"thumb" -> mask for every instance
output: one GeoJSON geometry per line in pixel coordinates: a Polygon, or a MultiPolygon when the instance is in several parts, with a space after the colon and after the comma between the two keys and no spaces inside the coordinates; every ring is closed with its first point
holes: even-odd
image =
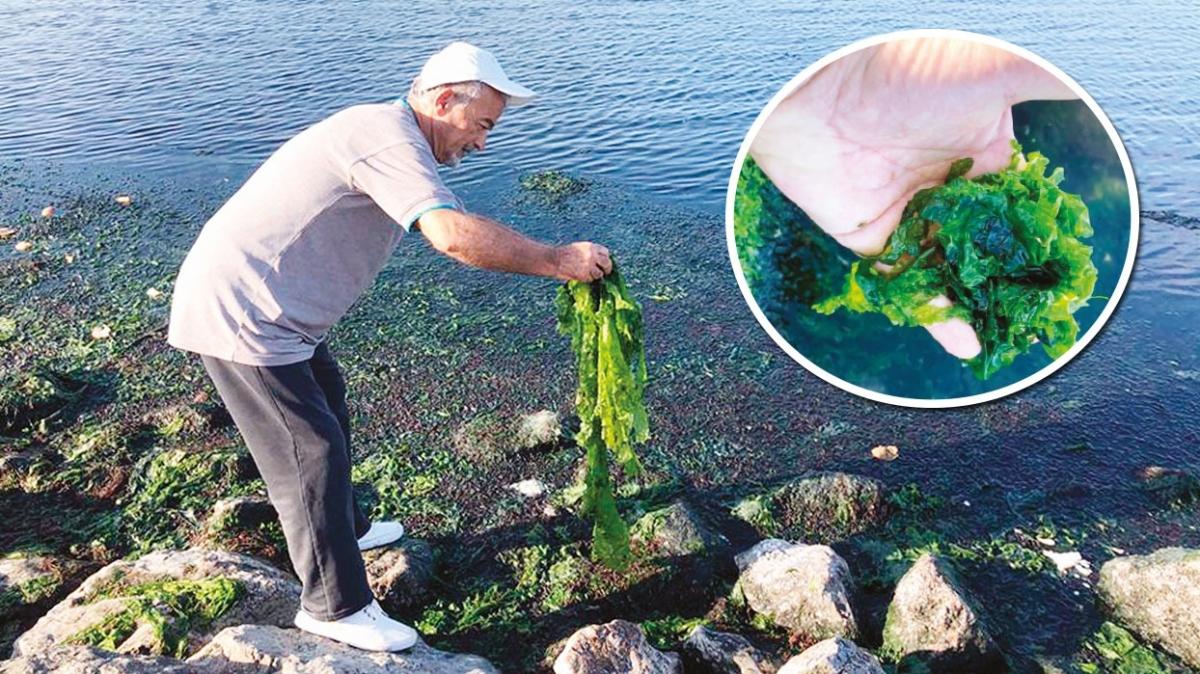
{"type": "MultiPolygon", "coordinates": [[[[964,319],[953,317],[948,320],[924,326],[934,339],[949,353],[959,359],[969,359],[978,355],[981,351],[981,345],[973,328],[964,319]]],[[[944,295],[940,295],[930,300],[929,304],[939,308],[948,307],[952,305],[951,301],[944,295]]]]}

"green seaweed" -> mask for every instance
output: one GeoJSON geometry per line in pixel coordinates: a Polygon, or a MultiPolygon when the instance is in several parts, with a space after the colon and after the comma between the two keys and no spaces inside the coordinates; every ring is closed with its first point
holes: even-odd
{"type": "Polygon", "coordinates": [[[1091,259],[1092,248],[1079,241],[1093,234],[1088,211],[1080,197],[1058,188],[1064,176],[1061,167],[1046,175],[1049,161],[1037,151],[1025,156],[1016,142],[1008,168],[968,180],[964,176],[972,164],[969,158],[953,163],[945,184],[918,192],[906,207],[901,222],[881,254],[853,262],[841,292],[813,305],[815,310],[828,315],[841,307],[856,312],[882,312],[896,326],[924,326],[958,317],[970,324],[978,335],[983,351],[967,363],[981,381],[1008,365],[1038,342],[1052,359],[1062,355],[1077,341],[1078,325],[1072,315],[1091,299],[1098,273],[1091,259]],[[935,307],[929,302],[941,294],[951,299],[953,306],[935,307]]]}
{"type": "Polygon", "coordinates": [[[94,600],[114,598],[126,599],[125,607],[71,636],[67,642],[94,646],[108,650],[116,650],[142,624],[150,625],[154,635],[153,643],[148,645],[153,654],[166,654],[181,658],[186,654],[189,632],[209,625],[233,607],[245,594],[244,586],[237,580],[222,576],[209,579],[195,580],[171,580],[155,581],[132,586],[118,587],[97,594],[94,600]]]}
{"type": "Polygon", "coordinates": [[[643,397],[647,375],[641,307],[629,292],[615,265],[610,274],[591,284],[573,281],[560,288],[556,300],[559,333],[570,336],[578,367],[576,406],[581,428],[574,437],[586,453],[587,466],[582,512],[593,517],[593,556],[611,568],[625,568],[630,560],[629,532],[617,509],[609,466],[611,454],[628,476],[640,475],[642,468],[633,446],[649,438],[649,425],[643,397]]]}
{"type": "Polygon", "coordinates": [[[1100,627],[1084,644],[1084,652],[1098,662],[1079,663],[1079,670],[1087,674],[1165,674],[1173,670],[1168,668],[1153,649],[1142,644],[1127,630],[1111,622],[1104,622],[1100,627]]]}
{"type": "Polygon", "coordinates": [[[529,193],[538,195],[542,201],[548,204],[556,204],[573,195],[581,193],[587,190],[588,184],[585,180],[573,177],[563,172],[555,170],[544,170],[523,175],[519,181],[522,189],[529,193]]]}

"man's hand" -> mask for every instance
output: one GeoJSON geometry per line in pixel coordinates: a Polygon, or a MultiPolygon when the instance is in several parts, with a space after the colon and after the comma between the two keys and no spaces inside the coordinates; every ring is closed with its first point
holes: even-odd
{"type": "MultiPolygon", "coordinates": [[[[953,161],[966,156],[975,159],[968,177],[1003,169],[1009,161],[1013,136],[1011,105],[1024,100],[1075,98],[1074,94],[1054,76],[1028,60],[995,47],[956,39],[924,38],[897,41],[858,51],[828,65],[786,98],[765,121],[751,144],[750,154],[777,187],[838,242],[860,255],[879,254],[900,222],[904,208],[917,191],[943,182],[953,161]]],[[[926,327],[938,342],[955,357],[971,358],[981,350],[978,340],[970,326],[959,318],[926,327]]],[[[948,303],[948,298],[940,297],[933,302],[948,303]]]]}
{"type": "Polygon", "coordinates": [[[435,249],[465,264],[489,270],[520,273],[566,280],[593,281],[612,271],[612,265],[608,248],[587,241],[558,246],[550,246],[530,239],[497,222],[484,217],[449,209],[436,209],[423,214],[416,225],[435,249]]]}
{"type": "Polygon", "coordinates": [[[557,260],[558,271],[555,276],[561,280],[593,281],[597,280],[608,274],[613,267],[608,249],[601,245],[589,242],[577,242],[557,247],[555,251],[557,260]]]}

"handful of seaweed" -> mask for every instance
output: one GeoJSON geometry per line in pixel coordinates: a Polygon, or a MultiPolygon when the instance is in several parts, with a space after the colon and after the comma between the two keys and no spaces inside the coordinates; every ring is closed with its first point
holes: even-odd
{"type": "Polygon", "coordinates": [[[955,161],[944,184],[918,192],[905,208],[901,223],[880,255],[853,262],[842,292],[813,305],[815,310],[828,315],[841,307],[858,312],[881,312],[896,326],[924,326],[959,316],[974,328],[983,350],[967,362],[974,374],[983,381],[1040,342],[1047,354],[1056,359],[1075,343],[1079,327],[1072,314],[1091,299],[1098,273],[1091,260],[1092,248],[1079,241],[1093,234],[1087,208],[1078,195],[1067,193],[1057,187],[1064,177],[1061,166],[1047,176],[1048,160],[1037,151],[1025,156],[1016,142],[1008,168],[968,180],[964,176],[973,164],[970,158],[955,161]],[[928,301],[942,293],[954,303],[948,307],[933,307],[928,301]],[[877,261],[891,267],[885,272],[876,267],[877,261]]]}
{"type": "Polygon", "coordinates": [[[592,283],[571,281],[559,289],[556,299],[558,331],[570,337],[578,368],[577,411],[581,426],[574,438],[586,452],[587,467],[582,505],[583,513],[594,518],[592,557],[615,569],[625,568],[630,558],[628,529],[617,509],[609,467],[611,453],[629,477],[641,473],[641,466],[633,447],[649,438],[648,419],[643,400],[647,372],[644,352],[641,308],[629,292],[614,264],[610,274],[592,283]]]}

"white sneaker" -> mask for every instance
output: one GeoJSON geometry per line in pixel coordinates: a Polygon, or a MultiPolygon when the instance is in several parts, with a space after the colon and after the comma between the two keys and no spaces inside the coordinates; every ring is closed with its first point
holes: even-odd
{"type": "Polygon", "coordinates": [[[336,621],[319,621],[302,609],[296,614],[294,625],[301,630],[347,644],[359,649],[371,651],[400,651],[412,647],[418,640],[417,632],[412,628],[389,617],[374,599],[371,604],[351,615],[336,621]]]}
{"type": "Polygon", "coordinates": [[[371,523],[369,530],[358,541],[359,550],[363,551],[389,544],[401,538],[404,533],[404,526],[398,522],[390,521],[380,521],[371,523]]]}

